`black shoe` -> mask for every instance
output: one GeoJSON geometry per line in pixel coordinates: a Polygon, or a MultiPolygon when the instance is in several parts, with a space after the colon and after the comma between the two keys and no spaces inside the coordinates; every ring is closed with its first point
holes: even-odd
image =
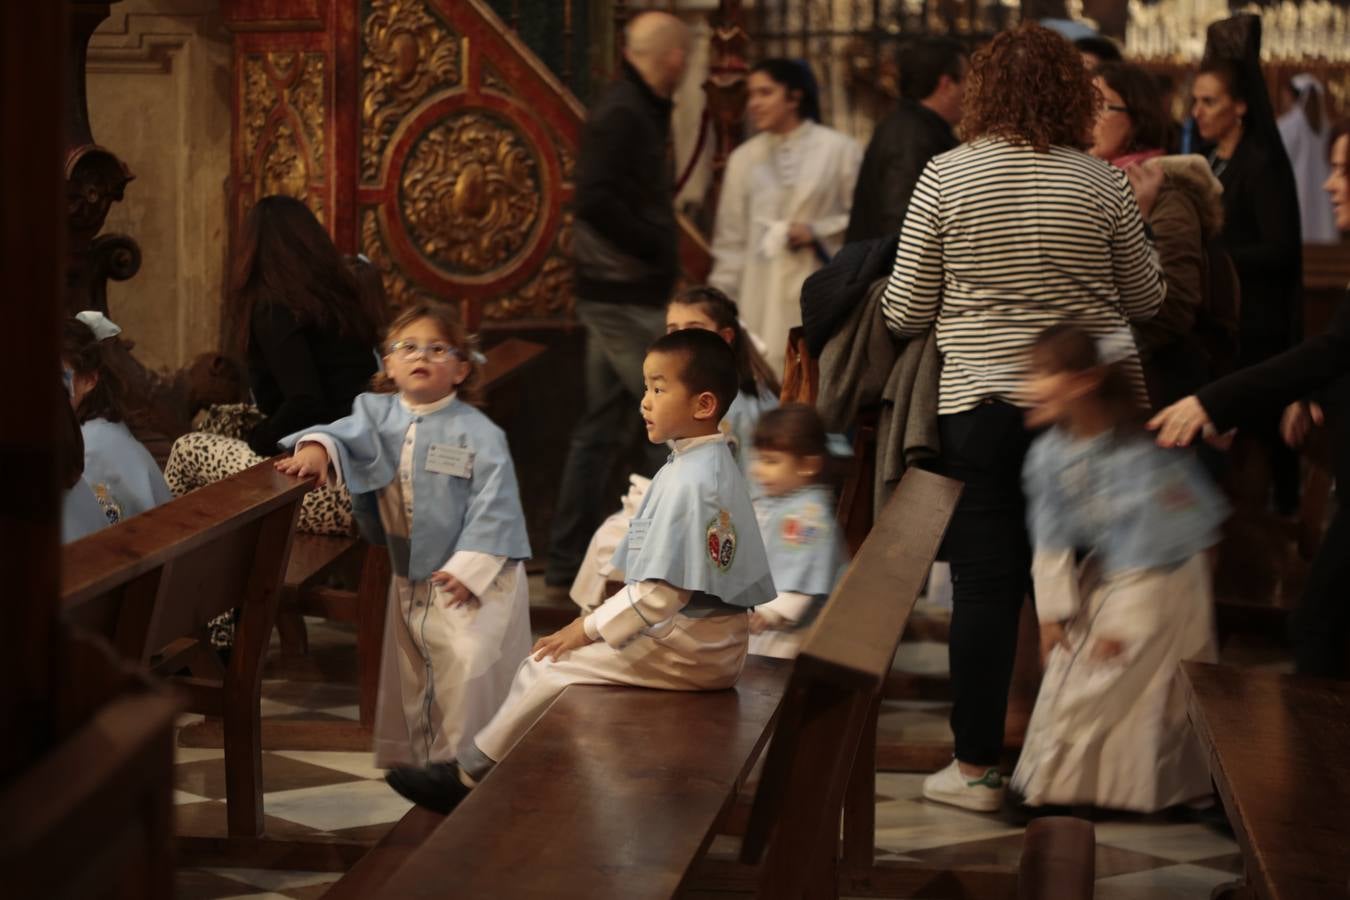
{"type": "Polygon", "coordinates": [[[453,763],[434,763],[422,768],[402,766],[392,768],[386,773],[385,780],[397,793],[420,806],[442,814],[448,814],[466,797],[470,789],[459,780],[457,764],[453,763]]]}

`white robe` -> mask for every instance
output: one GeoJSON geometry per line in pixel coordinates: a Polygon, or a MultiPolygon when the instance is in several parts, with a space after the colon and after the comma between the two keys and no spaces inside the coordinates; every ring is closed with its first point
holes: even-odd
{"type": "Polygon", "coordinates": [[[811,246],[792,251],[787,245],[787,227],[794,222],[808,225],[830,256],[841,247],[863,150],[853,138],[808,120],[787,136],[760,133],[737,148],[729,157],[718,207],[712,246],[714,265],[708,281],[737,301],[742,320],[767,347],[766,357],[777,372],[783,369],[788,329],[801,324],[800,293],[803,281],[823,264],[811,246]]]}
{"type": "MultiPolygon", "coordinates": [[[[1330,173],[1328,158],[1328,139],[1330,129],[1326,126],[1321,134],[1313,130],[1301,105],[1297,103],[1278,119],[1278,128],[1295,176],[1301,217],[1302,240],[1306,243],[1339,243],[1340,234],[1336,226],[1334,208],[1323,186],[1330,173]]],[[[1302,89],[1323,92],[1320,84],[1307,75],[1296,77],[1296,83],[1303,78],[1302,89]]]]}
{"type": "Polygon", "coordinates": [[[1074,566],[1072,550],[1050,554],[1038,553],[1033,564],[1038,618],[1043,622],[1069,620],[1065,629],[1070,649],[1057,647],[1051,652],[1011,787],[1030,805],[1082,805],[1149,813],[1209,795],[1211,782],[1205,753],[1188,719],[1179,663],[1185,660],[1216,661],[1209,564],[1204,554],[1196,554],[1174,569],[1132,570],[1097,583],[1090,560],[1081,576],[1074,566]],[[1093,663],[1088,656],[1100,637],[1123,642],[1125,651],[1113,660],[1093,663]]]}

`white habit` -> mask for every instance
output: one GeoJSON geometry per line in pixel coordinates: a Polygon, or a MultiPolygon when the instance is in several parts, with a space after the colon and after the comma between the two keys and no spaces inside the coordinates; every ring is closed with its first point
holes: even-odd
{"type": "Polygon", "coordinates": [[[776,372],[783,369],[788,329],[801,324],[800,293],[803,281],[823,264],[818,251],[809,246],[794,251],[787,246],[787,227],[794,222],[809,225],[825,253],[832,256],[841,247],[863,150],[853,138],[808,120],[787,135],[760,133],[738,147],[729,157],[718,207],[712,246],[714,263],[709,282],[737,301],[743,321],[767,347],[767,359],[776,372]]]}

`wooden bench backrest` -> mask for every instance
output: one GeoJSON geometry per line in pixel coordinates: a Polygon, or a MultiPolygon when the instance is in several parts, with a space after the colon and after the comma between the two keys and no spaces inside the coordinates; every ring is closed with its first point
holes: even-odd
{"type": "Polygon", "coordinates": [[[759,896],[779,898],[812,894],[813,885],[833,884],[833,860],[844,792],[865,724],[886,679],[908,618],[925,581],[960,494],[960,483],[912,467],[905,475],[806,639],[795,663],[766,760],[742,848],[742,862],[757,864],[767,849],[759,896]]]}
{"type": "Polygon", "coordinates": [[[109,637],[124,658],[142,660],[177,637],[193,633],[215,615],[248,602],[252,592],[275,589],[280,584],[299,503],[309,488],[309,482],[277,473],[270,462],[264,462],[234,476],[212,484],[69,545],[62,560],[62,608],[67,618],[87,631],[109,637]]]}

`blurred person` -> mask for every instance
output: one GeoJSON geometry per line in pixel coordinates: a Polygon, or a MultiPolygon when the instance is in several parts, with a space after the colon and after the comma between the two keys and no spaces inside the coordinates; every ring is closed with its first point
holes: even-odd
{"type": "Polygon", "coordinates": [[[1324,87],[1312,74],[1303,73],[1294,76],[1283,85],[1286,112],[1278,118],[1279,132],[1290,161],[1297,184],[1303,242],[1308,243],[1339,243],[1340,237],[1333,210],[1322,187],[1330,173],[1327,158],[1329,146],[1324,87]]]}

